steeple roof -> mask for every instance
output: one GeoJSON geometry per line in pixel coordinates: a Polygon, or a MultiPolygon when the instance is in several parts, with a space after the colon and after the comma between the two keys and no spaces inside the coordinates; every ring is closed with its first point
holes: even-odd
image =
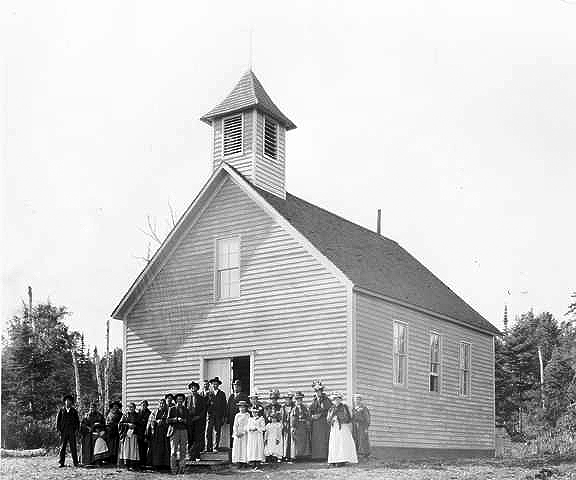
{"type": "Polygon", "coordinates": [[[255,107],[266,113],[285,126],[286,130],[294,129],[297,126],[281,112],[268,95],[260,82],[252,71],[248,70],[243,75],[239,81],[227,97],[219,104],[200,119],[207,123],[211,123],[212,119],[230,114],[247,109],[251,107],[255,107]]]}

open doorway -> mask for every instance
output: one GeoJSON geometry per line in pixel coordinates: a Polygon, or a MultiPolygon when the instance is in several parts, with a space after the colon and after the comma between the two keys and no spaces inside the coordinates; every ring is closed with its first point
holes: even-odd
{"type": "Polygon", "coordinates": [[[250,356],[242,356],[238,357],[233,357],[231,361],[232,380],[240,380],[242,387],[242,391],[249,395],[250,393],[250,356]]]}

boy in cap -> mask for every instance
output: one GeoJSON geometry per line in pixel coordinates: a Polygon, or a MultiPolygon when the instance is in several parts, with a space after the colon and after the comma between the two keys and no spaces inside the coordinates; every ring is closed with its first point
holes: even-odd
{"type": "Polygon", "coordinates": [[[78,412],[73,406],[73,398],[70,394],[63,396],[64,407],[60,409],[57,418],[57,429],[61,437],[60,459],[59,466],[61,467],[65,467],[66,445],[69,444],[74,466],[78,466],[78,461],[76,441],[76,436],[79,429],[80,423],[78,412]]]}
{"type": "Polygon", "coordinates": [[[187,450],[188,432],[188,423],[189,413],[184,403],[186,399],[184,393],[177,393],[174,397],[176,401],[176,405],[169,407],[167,417],[168,429],[167,436],[170,437],[171,459],[171,469],[172,473],[183,473],[184,469],[187,450]]]}

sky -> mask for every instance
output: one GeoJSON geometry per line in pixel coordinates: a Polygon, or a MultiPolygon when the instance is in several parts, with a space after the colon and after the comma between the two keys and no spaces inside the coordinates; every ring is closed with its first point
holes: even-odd
{"type": "MultiPolygon", "coordinates": [[[[488,320],[501,329],[505,303],[511,319],[527,310],[548,311],[563,321],[576,285],[574,194],[576,172],[576,0],[353,2],[213,2],[79,1],[21,2],[9,0],[0,7],[2,137],[0,253],[1,280],[0,313],[3,322],[17,314],[32,285],[35,303],[48,300],[71,310],[68,326],[84,333],[87,344],[103,348],[106,320],[143,267],[148,241],[144,232],[147,216],[157,219],[159,232],[167,234],[170,205],[181,215],[211,175],[210,127],[198,119],[224,98],[250,65],[274,101],[299,128],[287,133],[287,191],[370,229],[376,229],[377,208],[382,210],[382,233],[402,245],[488,320]]],[[[122,345],[122,322],[111,320],[111,345],[122,345]]]]}

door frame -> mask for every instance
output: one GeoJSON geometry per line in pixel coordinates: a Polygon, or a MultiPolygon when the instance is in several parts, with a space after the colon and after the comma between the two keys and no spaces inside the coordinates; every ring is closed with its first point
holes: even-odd
{"type": "MultiPolygon", "coordinates": [[[[241,350],[239,351],[221,353],[199,354],[199,362],[200,380],[204,380],[206,375],[206,360],[219,359],[226,359],[230,360],[230,369],[231,367],[231,361],[234,357],[249,356],[250,358],[250,391],[253,392],[254,388],[255,378],[254,371],[256,351],[241,350]]],[[[230,371],[230,379],[232,382],[232,371],[230,371]]]]}

